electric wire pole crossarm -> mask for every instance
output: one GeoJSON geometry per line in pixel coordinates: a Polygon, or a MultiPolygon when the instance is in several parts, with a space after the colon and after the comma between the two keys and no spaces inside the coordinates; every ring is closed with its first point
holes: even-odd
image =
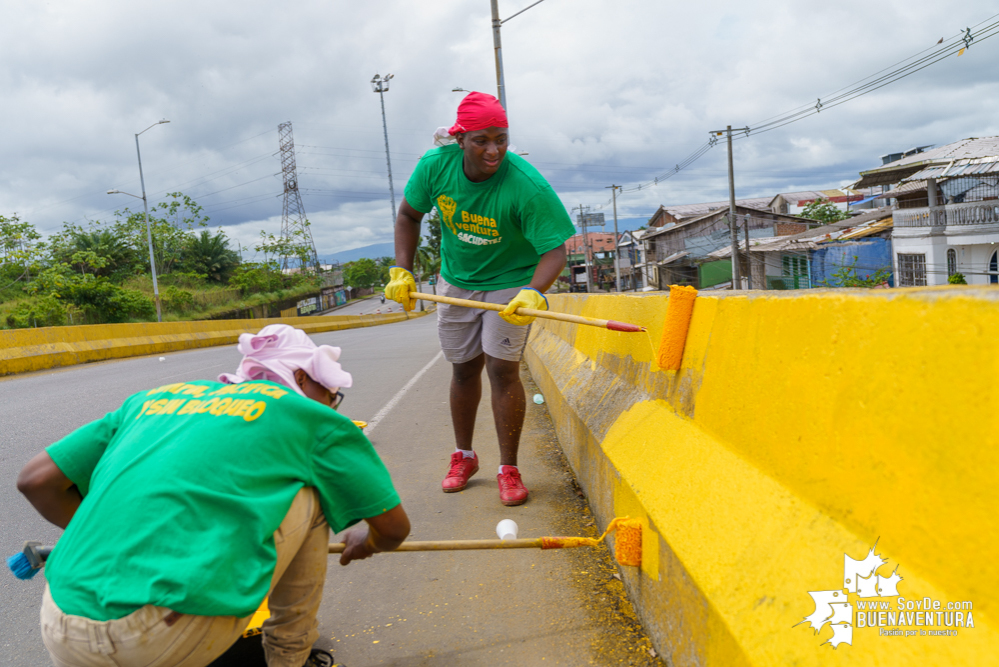
{"type": "Polygon", "coordinates": [[[750,127],[739,128],[734,131],[730,124],[725,130],[712,131],[711,135],[718,136],[727,133],[729,190],[729,223],[732,251],[732,290],[741,289],[741,277],[740,262],[737,236],[736,207],[734,180],[732,137],[733,131],[740,132],[750,132],[750,127]]]}
{"type": "Polygon", "coordinates": [[[144,206],[144,214],[149,251],[151,274],[154,294],[154,298],[158,322],[162,322],[161,305],[158,286],[153,245],[150,225],[148,215],[148,205],[144,183],[144,179],[141,161],[141,154],[139,144],[139,136],[150,129],[160,124],[170,123],[168,119],[163,119],[151,125],[135,135],[136,146],[140,176],[140,180],[142,195],[141,197],[115,189],[106,191],[109,194],[125,194],[142,199],[144,206]]]}

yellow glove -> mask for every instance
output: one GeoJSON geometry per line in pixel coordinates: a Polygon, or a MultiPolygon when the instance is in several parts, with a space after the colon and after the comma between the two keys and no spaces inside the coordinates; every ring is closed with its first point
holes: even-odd
{"type": "Polygon", "coordinates": [[[384,291],[386,298],[400,303],[406,311],[412,311],[416,304],[416,299],[409,298],[409,292],[417,292],[417,286],[414,278],[411,272],[401,267],[394,266],[390,268],[390,281],[386,286],[384,291]]]}
{"type": "Polygon", "coordinates": [[[537,310],[548,310],[548,304],[545,296],[540,292],[533,288],[524,288],[510,301],[504,310],[499,313],[500,317],[512,324],[522,326],[530,325],[537,318],[530,316],[515,314],[516,309],[522,307],[537,310]]]}

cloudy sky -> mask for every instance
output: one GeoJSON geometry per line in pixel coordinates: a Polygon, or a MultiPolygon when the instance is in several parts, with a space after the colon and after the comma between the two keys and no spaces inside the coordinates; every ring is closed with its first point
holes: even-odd
{"type": "MultiPolygon", "coordinates": [[[[105,192],[110,188],[140,194],[134,135],[164,117],[171,121],[141,135],[147,192],[153,204],[168,192],[183,191],[204,206],[212,221],[246,246],[253,246],[262,230],[279,232],[282,207],[277,125],[293,122],[300,187],[320,255],[391,240],[392,226],[379,101],[369,82],[375,73],[395,75],[385,99],[397,202],[419,155],[430,147],[434,128],[452,123],[460,96],[452,87],[496,93],[489,1],[310,0],[282,3],[258,0],[0,1],[0,120],[0,215],[16,214],[48,233],[69,223],[111,218],[116,208],[141,209],[141,201],[105,192]]],[[[546,175],[569,209],[582,204],[610,214],[608,186],[615,182],[631,189],[660,175],[697,149],[717,128],[760,125],[765,119],[801,107],[971,29],[999,21],[995,2],[965,0],[959,3],[889,0],[822,3],[620,0],[546,0],[503,26],[504,59],[512,141],[546,175]]],[[[887,87],[782,128],[735,142],[737,197],[846,185],[890,151],[999,133],[999,38],[975,42],[962,57],[950,57],[887,87]]],[[[619,197],[621,228],[637,228],[659,206],[726,199],[726,152],[721,144],[667,182],[619,197]]],[[[500,0],[501,17],[511,16],[533,0],[500,0]]]]}

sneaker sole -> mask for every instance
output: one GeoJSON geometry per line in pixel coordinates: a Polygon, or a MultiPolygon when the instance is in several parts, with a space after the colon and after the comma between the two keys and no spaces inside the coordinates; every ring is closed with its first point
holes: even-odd
{"type": "MultiPolygon", "coordinates": [[[[459,487],[455,487],[447,488],[442,487],[442,491],[445,493],[453,493],[463,491],[467,486],[467,480],[465,484],[459,487]]],[[[469,475],[468,480],[473,476],[480,470],[477,466],[469,475]]]]}
{"type": "Polygon", "coordinates": [[[507,501],[501,500],[501,503],[505,506],[518,506],[523,504],[527,502],[528,498],[526,495],[523,499],[515,501],[507,501]]]}

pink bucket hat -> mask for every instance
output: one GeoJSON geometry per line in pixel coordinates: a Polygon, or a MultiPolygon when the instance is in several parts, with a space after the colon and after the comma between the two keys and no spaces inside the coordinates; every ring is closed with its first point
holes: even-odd
{"type": "Polygon", "coordinates": [[[328,389],[352,387],[352,376],[342,369],[338,361],[341,352],[341,348],[324,345],[317,346],[303,331],[284,324],[273,324],[265,327],[257,334],[244,333],[240,335],[237,348],[244,356],[235,373],[225,373],[218,376],[219,381],[230,385],[251,380],[270,380],[284,385],[303,395],[294,378],[294,372],[299,369],[303,370],[315,381],[328,389]]]}

